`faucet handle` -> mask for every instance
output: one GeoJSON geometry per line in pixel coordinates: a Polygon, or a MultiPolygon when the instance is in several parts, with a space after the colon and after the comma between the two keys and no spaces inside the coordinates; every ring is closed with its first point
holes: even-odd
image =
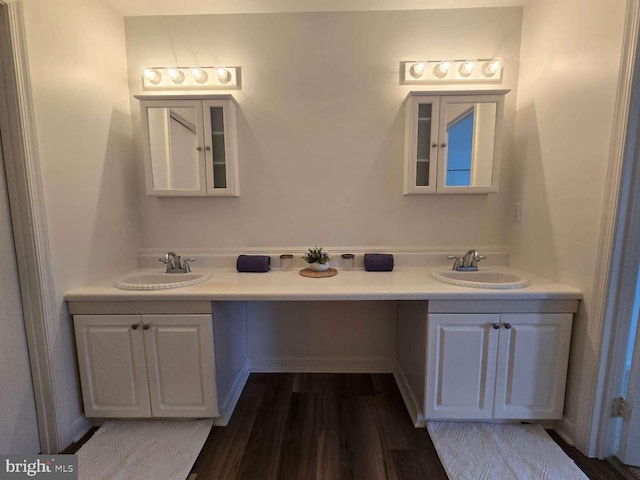
{"type": "Polygon", "coordinates": [[[454,260],[452,268],[452,270],[457,270],[460,268],[461,264],[461,257],[458,255],[449,255],[446,257],[450,260],[454,260]]]}
{"type": "Polygon", "coordinates": [[[470,267],[476,267],[477,269],[477,263],[482,260],[486,260],[486,256],[480,255],[478,254],[473,257],[470,267]]]}
{"type": "Polygon", "coordinates": [[[193,262],[196,261],[196,258],[191,257],[191,258],[182,259],[182,265],[181,267],[184,272],[187,273],[191,272],[191,268],[190,267],[189,262],[193,262]]]}
{"type": "Polygon", "coordinates": [[[159,262],[167,265],[167,267],[168,269],[171,263],[171,253],[166,253],[166,254],[159,258],[158,259],[159,262]]]}

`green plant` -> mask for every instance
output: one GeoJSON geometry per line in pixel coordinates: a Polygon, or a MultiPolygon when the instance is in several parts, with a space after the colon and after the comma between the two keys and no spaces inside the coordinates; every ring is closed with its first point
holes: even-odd
{"type": "Polygon", "coordinates": [[[309,264],[314,263],[324,264],[330,261],[330,257],[328,253],[324,251],[322,247],[317,247],[313,248],[309,248],[308,251],[302,258],[309,264]]]}

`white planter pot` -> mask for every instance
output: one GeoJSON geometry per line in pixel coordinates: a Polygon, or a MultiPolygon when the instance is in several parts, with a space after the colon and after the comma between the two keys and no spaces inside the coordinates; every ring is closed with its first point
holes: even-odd
{"type": "Polygon", "coordinates": [[[329,262],[328,262],[324,264],[317,263],[313,263],[309,264],[309,268],[315,271],[321,272],[329,269],[329,262]]]}

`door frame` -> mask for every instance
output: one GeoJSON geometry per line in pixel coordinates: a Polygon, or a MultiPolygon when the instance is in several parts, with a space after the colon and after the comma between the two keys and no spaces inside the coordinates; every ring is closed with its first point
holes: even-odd
{"type": "Polygon", "coordinates": [[[629,403],[624,408],[620,439],[616,455],[623,463],[635,466],[640,466],[640,453],[637,446],[640,444],[640,427],[639,429],[640,419],[640,335],[636,332],[632,354],[632,362],[630,371],[628,388],[625,396],[629,403]],[[635,399],[633,403],[629,402],[631,398],[635,399]]]}
{"type": "Polygon", "coordinates": [[[57,453],[60,449],[58,404],[56,394],[56,376],[52,361],[56,341],[51,332],[58,319],[45,213],[29,75],[22,6],[20,1],[0,0],[0,62],[2,74],[0,78],[0,127],[3,132],[3,149],[5,156],[5,165],[24,319],[34,392],[41,453],[57,453]]]}
{"type": "Polygon", "coordinates": [[[617,435],[619,420],[611,416],[612,400],[622,395],[627,348],[633,311],[633,296],[629,292],[635,292],[640,261],[640,50],[637,46],[640,33],[640,0],[628,0],[616,111],[616,123],[613,128],[611,161],[607,181],[608,188],[603,217],[611,219],[604,222],[599,251],[601,259],[608,257],[608,261],[600,260],[595,293],[601,297],[600,308],[595,314],[601,313],[601,353],[594,377],[594,406],[590,429],[588,455],[606,458],[617,454],[617,435]],[[600,295],[597,287],[604,287],[600,295]]]}

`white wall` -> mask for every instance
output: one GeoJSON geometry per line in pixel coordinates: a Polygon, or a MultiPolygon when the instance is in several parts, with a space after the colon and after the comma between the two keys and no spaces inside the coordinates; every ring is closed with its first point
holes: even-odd
{"type": "Polygon", "coordinates": [[[72,325],[63,300],[66,291],[127,269],[135,264],[135,253],[138,246],[138,222],[135,198],[131,194],[142,180],[137,178],[132,149],[130,111],[127,85],[123,18],[102,0],[23,0],[23,6],[38,150],[40,159],[47,222],[59,319],[59,324],[51,326],[55,341],[54,364],[61,447],[68,445],[83,426],[76,372],[72,325]]]}
{"type": "Polygon", "coordinates": [[[247,355],[254,368],[275,366],[310,371],[335,368],[347,368],[353,371],[390,371],[395,357],[395,335],[397,303],[393,301],[372,301],[320,302],[303,301],[299,302],[247,302],[247,355]]]}
{"type": "Polygon", "coordinates": [[[583,451],[586,445],[585,430],[590,414],[590,388],[596,360],[594,346],[601,319],[593,318],[592,301],[607,167],[611,145],[612,124],[621,50],[625,5],[624,1],[592,0],[582,2],[578,12],[574,3],[551,0],[537,0],[525,6],[522,31],[522,44],[514,145],[515,175],[510,181],[514,188],[514,200],[522,203],[522,223],[510,225],[511,264],[581,289],[584,294],[584,301],[574,324],[564,426],[583,451]]]}
{"type": "MultiPolygon", "coordinates": [[[[506,189],[495,195],[402,196],[404,124],[403,100],[411,87],[398,85],[400,60],[505,56],[505,82],[499,86],[513,89],[507,99],[504,168],[508,175],[520,41],[521,8],[494,9],[221,15],[125,18],[131,94],[142,93],[140,73],[145,66],[241,65],[242,69],[242,90],[232,92],[239,103],[240,198],[154,198],[141,195],[143,248],[197,249],[330,246],[503,246],[506,242],[505,222],[508,200],[506,189]]],[[[132,98],[135,131],[139,134],[138,101],[132,98]]],[[[139,137],[137,144],[138,164],[143,165],[139,137]]]]}

